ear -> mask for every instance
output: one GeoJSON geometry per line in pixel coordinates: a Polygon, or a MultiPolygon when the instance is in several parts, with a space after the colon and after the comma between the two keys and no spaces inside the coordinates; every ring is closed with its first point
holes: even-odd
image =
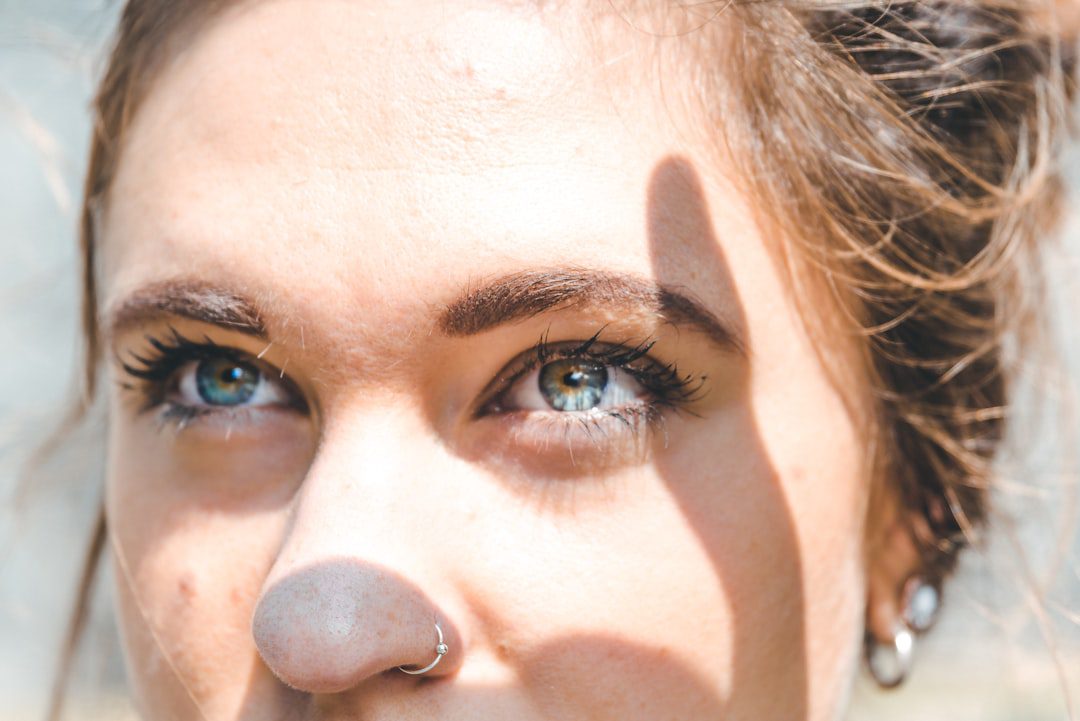
{"type": "Polygon", "coordinates": [[[917,538],[928,539],[932,533],[924,516],[903,508],[892,493],[889,498],[882,501],[868,520],[868,531],[866,627],[877,641],[884,644],[890,644],[899,625],[904,622],[905,596],[910,589],[905,587],[908,580],[924,572],[924,563],[917,538]]]}

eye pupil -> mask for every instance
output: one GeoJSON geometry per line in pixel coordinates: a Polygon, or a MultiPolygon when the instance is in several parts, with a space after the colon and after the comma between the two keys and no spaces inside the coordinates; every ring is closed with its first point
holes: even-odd
{"type": "Polygon", "coordinates": [[[596,407],[602,399],[608,382],[608,373],[605,366],[587,361],[576,359],[565,359],[546,364],[539,373],[539,384],[541,392],[548,404],[556,410],[571,411],[583,411],[596,407]]]}
{"type": "Polygon", "coordinates": [[[576,370],[566,373],[563,377],[563,382],[567,387],[578,388],[582,386],[586,380],[587,376],[582,372],[578,370],[576,370]]]}
{"type": "Polygon", "coordinates": [[[203,359],[196,368],[196,384],[200,397],[210,405],[237,405],[248,401],[256,390],[259,379],[259,372],[253,366],[226,358],[203,359]]]}

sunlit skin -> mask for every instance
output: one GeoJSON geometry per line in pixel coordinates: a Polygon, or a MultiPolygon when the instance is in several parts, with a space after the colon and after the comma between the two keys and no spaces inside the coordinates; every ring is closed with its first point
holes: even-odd
{"type": "Polygon", "coordinates": [[[107,505],[125,651],[138,704],[148,719],[833,719],[841,712],[857,665],[869,603],[887,625],[895,588],[911,568],[868,562],[869,493],[863,430],[869,408],[850,403],[823,367],[759,213],[691,108],[670,98],[698,52],[633,29],[606,6],[600,15],[509,6],[277,0],[243,4],[200,29],[158,75],[128,134],[101,226],[101,297],[111,378],[107,505]],[[656,394],[624,370],[605,370],[623,416],[546,407],[535,373],[508,387],[514,360],[543,342],[564,351],[595,337],[594,349],[652,344],[635,369],[677,366],[684,393],[635,416],[656,394]],[[474,331],[448,323],[446,310],[485,286],[557,272],[577,283],[577,299],[474,331]],[[126,372],[179,339],[227,357],[214,376],[189,361],[157,384],[126,372]],[[170,298],[224,296],[251,303],[262,331],[187,317],[170,298]],[[656,284],[696,303],[729,338],[639,294],[656,284]],[[448,655],[424,677],[402,674],[398,665],[427,665],[434,655],[436,619],[447,637],[448,655]],[[184,415],[174,405],[199,400],[199,381],[220,399],[245,398],[184,415]],[[669,61],[663,84],[655,76],[660,47],[669,61]]]}

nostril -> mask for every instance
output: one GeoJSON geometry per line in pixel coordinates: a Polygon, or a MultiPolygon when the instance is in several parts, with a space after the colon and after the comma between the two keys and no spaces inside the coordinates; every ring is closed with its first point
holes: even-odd
{"type": "MultiPolygon", "coordinates": [[[[272,672],[288,685],[302,691],[328,693],[343,691],[378,673],[401,666],[419,668],[429,664],[436,649],[433,621],[437,614],[434,606],[416,586],[387,570],[347,559],[315,565],[294,571],[267,587],[258,601],[252,621],[252,632],[258,651],[272,672]]],[[[441,630],[447,632],[446,649],[454,649],[452,628],[440,614],[441,630]]],[[[440,654],[440,674],[449,671],[447,660],[457,654],[448,653],[446,659],[440,654]]]]}

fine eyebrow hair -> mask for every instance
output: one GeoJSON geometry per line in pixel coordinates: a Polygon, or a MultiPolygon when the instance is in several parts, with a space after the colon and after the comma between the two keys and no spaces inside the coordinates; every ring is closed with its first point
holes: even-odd
{"type": "Polygon", "coordinates": [[[267,330],[258,310],[253,302],[231,291],[210,285],[193,281],[163,281],[140,288],[120,302],[109,312],[106,324],[107,338],[123,330],[166,314],[221,326],[238,332],[263,338],[267,337],[267,330]]]}
{"type": "Polygon", "coordinates": [[[450,336],[469,336],[509,323],[533,317],[546,312],[581,307],[591,307],[649,313],[675,325],[687,325],[703,333],[722,349],[745,355],[745,346],[738,331],[689,296],[671,287],[629,274],[571,268],[520,271],[496,279],[469,290],[445,308],[438,320],[438,329],[450,336]]]}
{"type": "MultiPolygon", "coordinates": [[[[542,313],[579,307],[590,307],[649,313],[676,325],[687,325],[703,333],[722,349],[745,355],[745,346],[738,332],[691,297],[673,288],[629,274],[567,268],[523,271],[504,276],[467,291],[444,308],[436,324],[445,335],[460,337],[474,335],[501,325],[533,317],[542,313]]],[[[120,302],[109,313],[105,326],[108,337],[166,314],[224,327],[261,338],[267,338],[267,330],[255,303],[232,291],[196,281],[163,281],[140,288],[120,302]]]]}

